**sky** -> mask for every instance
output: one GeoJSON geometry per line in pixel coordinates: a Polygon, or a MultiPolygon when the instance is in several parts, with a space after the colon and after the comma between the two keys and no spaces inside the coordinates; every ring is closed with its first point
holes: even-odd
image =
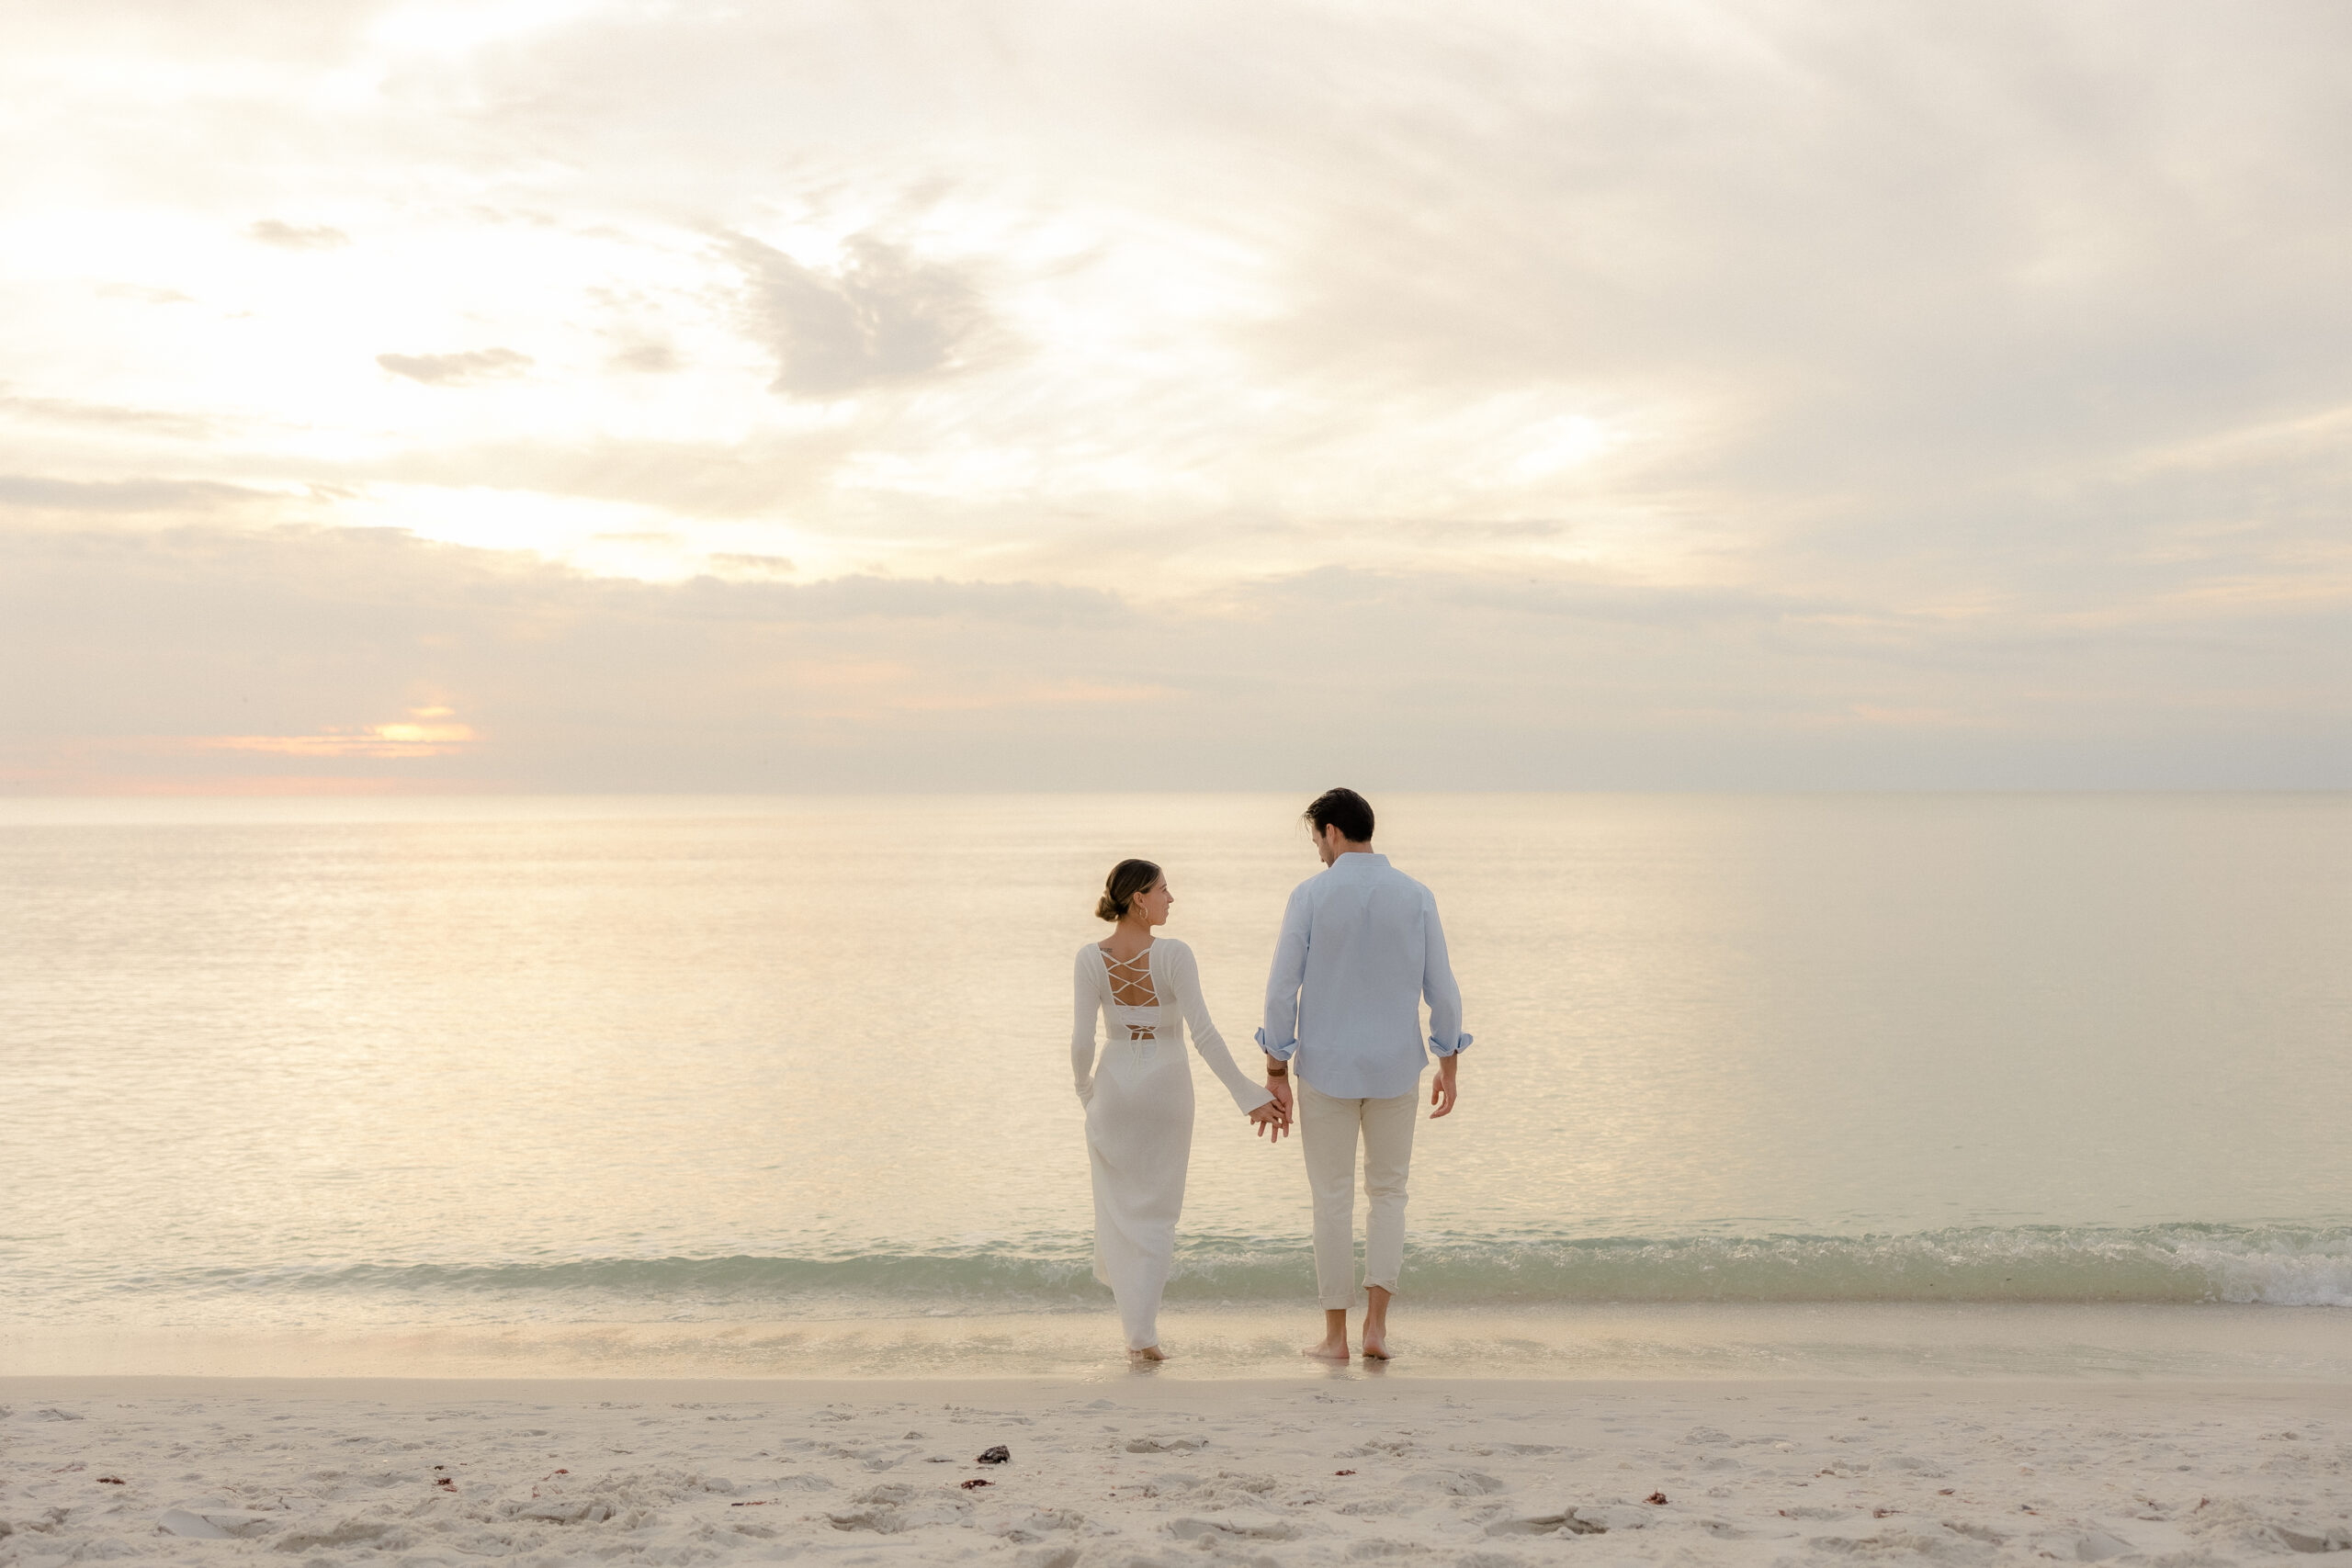
{"type": "Polygon", "coordinates": [[[2335,0],[1543,4],[708,3],[694,0],[14,0],[0,20],[0,794],[1263,789],[2352,788],[2352,12],[2335,0]]]}

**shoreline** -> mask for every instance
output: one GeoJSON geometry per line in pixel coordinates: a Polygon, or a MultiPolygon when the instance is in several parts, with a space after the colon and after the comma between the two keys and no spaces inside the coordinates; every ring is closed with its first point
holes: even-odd
{"type": "MultiPolygon", "coordinates": [[[[1566,1306],[1549,1312],[1399,1309],[1396,1359],[1381,1374],[1393,1381],[2177,1381],[2352,1384],[2352,1320],[2340,1309],[2227,1304],[1885,1303],[1566,1306]]],[[[336,1378],[824,1380],[1100,1378],[1125,1373],[1108,1312],[732,1319],[728,1318],[262,1328],[0,1329],[0,1377],[96,1375],[336,1378]]],[[[1288,1380],[1300,1374],[1298,1349],[1319,1326],[1306,1311],[1166,1312],[1163,1337],[1174,1358],[1154,1374],[1168,1382],[1288,1380]]]]}
{"type": "Polygon", "coordinates": [[[1310,1365],[1304,1358],[1297,1376],[1178,1381],[1148,1368],[1109,1367],[1096,1377],[962,1376],[894,1378],[299,1376],[173,1374],[0,1375],[0,1404],[13,1408],[53,1399],[374,1400],[388,1404],[662,1401],[821,1407],[844,1402],[876,1404],[982,1399],[1019,1405],[1079,1396],[1168,1408],[1212,1408],[1239,1398],[1349,1391],[1345,1397],[1403,1402],[1509,1401],[1522,1388],[1550,1396],[1613,1400],[1886,1399],[1998,1404],[2024,1396],[2061,1403],[2199,1400],[2277,1403],[2339,1409],[2352,1421],[2352,1383],[2309,1383],[2295,1380],[2113,1379],[2022,1377],[2000,1379],[1587,1379],[1397,1378],[1354,1362],[1346,1367],[1310,1365]]]}

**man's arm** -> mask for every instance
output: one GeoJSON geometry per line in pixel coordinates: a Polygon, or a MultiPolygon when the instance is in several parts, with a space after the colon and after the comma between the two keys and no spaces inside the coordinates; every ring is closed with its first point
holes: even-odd
{"type": "Polygon", "coordinates": [[[1456,1102],[1460,1054],[1472,1043],[1473,1036],[1462,1031],[1463,1005],[1459,987],[1452,971],[1447,946],[1433,897],[1425,891],[1423,914],[1425,961],[1422,991],[1430,1009],[1430,1049],[1438,1058],[1438,1072],[1431,1089],[1432,1119],[1449,1114],[1456,1102]]]}
{"type": "Polygon", "coordinates": [[[1267,1059],[1267,1086],[1288,1118],[1294,1100],[1287,1066],[1296,1051],[1300,996],[1307,953],[1310,919],[1307,883],[1295,888],[1287,904],[1268,981],[1263,1025],[1255,1036],[1267,1059]]]}

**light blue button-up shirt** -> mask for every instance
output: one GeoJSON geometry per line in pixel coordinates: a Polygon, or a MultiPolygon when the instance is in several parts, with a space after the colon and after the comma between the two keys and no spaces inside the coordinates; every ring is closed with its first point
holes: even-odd
{"type": "Polygon", "coordinates": [[[1269,980],[1264,1027],[1256,1033],[1261,1049],[1277,1059],[1296,1061],[1298,1072],[1319,1092],[1340,1098],[1388,1098],[1415,1091],[1428,1057],[1422,1047],[1420,1003],[1425,996],[1430,1009],[1430,1046],[1440,1056],[1455,1055],[1473,1042],[1462,1030],[1462,1004],[1433,897],[1424,886],[1393,868],[1385,855],[1361,852],[1342,853],[1322,873],[1299,885],[1289,899],[1269,980]]]}

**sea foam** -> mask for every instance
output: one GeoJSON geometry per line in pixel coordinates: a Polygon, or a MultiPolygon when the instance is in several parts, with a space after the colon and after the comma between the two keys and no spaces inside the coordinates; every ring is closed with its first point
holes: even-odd
{"type": "MultiPolygon", "coordinates": [[[[2284,1307],[2352,1307],[2352,1227],[2177,1225],[2148,1227],[1966,1227],[1907,1235],[1415,1237],[1408,1246],[1409,1291],[1417,1301],[1453,1307],[1527,1307],[1620,1303],[2248,1303],[2284,1307]]],[[[1059,1237],[932,1249],[873,1250],[804,1256],[750,1255],[373,1263],[328,1268],[216,1269],[118,1282],[107,1293],[359,1300],[434,1315],[605,1314],[661,1303],[783,1316],[1072,1310],[1102,1301],[1082,1247],[1059,1237]]],[[[1304,1239],[1206,1235],[1187,1240],[1166,1293],[1171,1306],[1271,1306],[1308,1294],[1312,1269],[1304,1239]]]]}

